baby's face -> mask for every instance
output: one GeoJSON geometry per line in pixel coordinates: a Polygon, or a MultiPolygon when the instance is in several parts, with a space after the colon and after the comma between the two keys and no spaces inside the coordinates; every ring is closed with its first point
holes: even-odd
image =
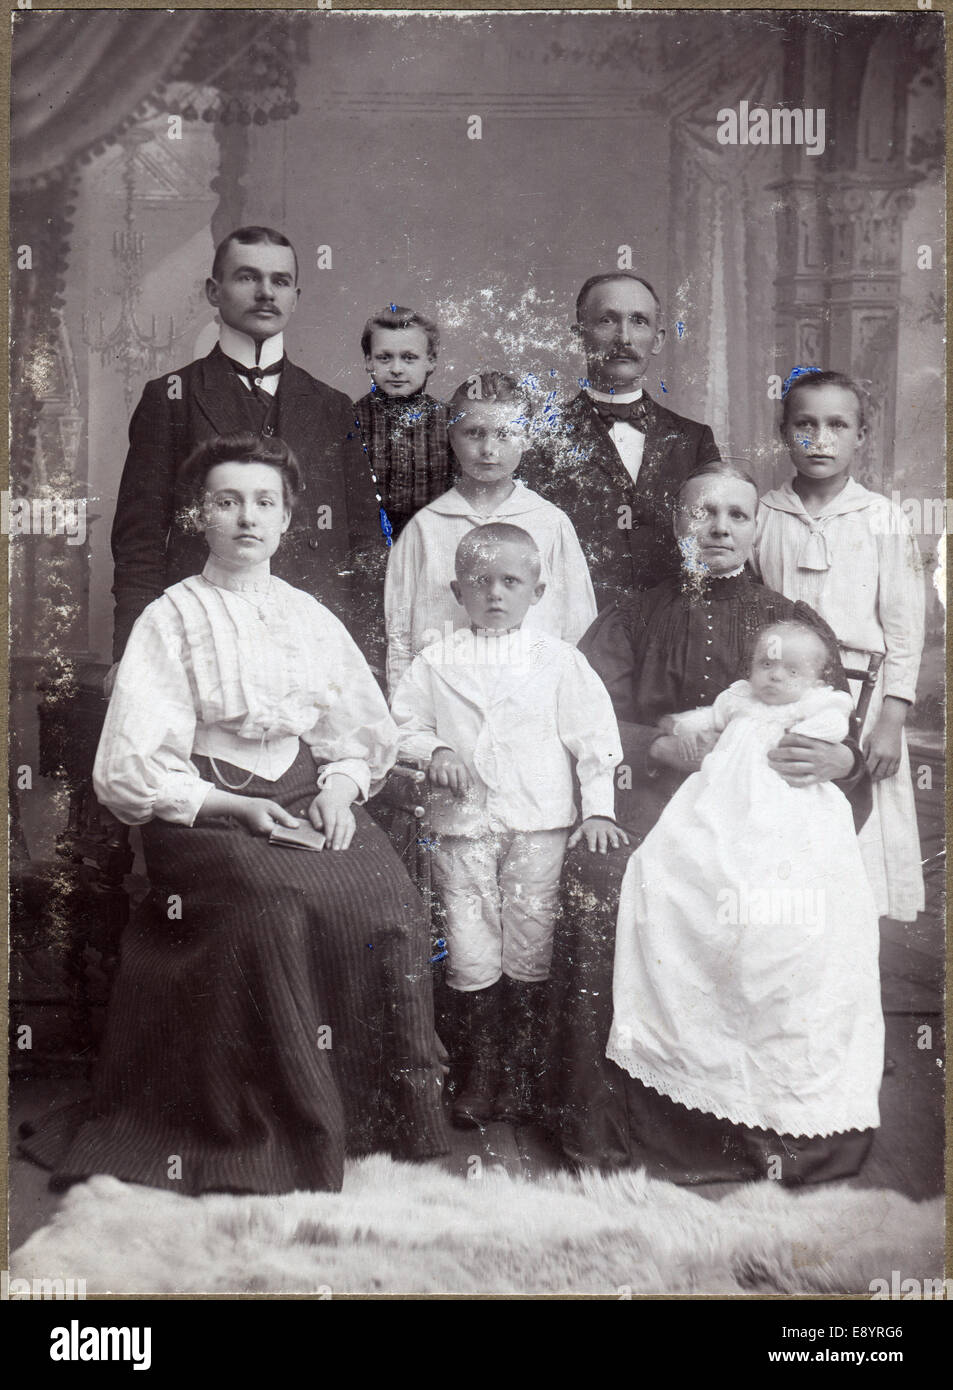
{"type": "Polygon", "coordinates": [[[539,601],[545,586],[540,582],[538,568],[524,546],[512,543],[487,543],[469,558],[451,586],[455,596],[465,609],[473,627],[484,630],[507,631],[520,626],[530,606],[539,601]]]}
{"type": "Polygon", "coordinates": [[[759,638],[753,658],[749,680],[754,695],[764,703],[778,705],[793,703],[811,689],[823,684],[821,673],[827,657],[819,639],[810,634],[767,632],[759,638]]]}

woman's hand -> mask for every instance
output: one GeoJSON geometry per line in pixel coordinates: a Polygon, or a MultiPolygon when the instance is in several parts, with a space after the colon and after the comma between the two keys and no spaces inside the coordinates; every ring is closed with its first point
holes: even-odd
{"type": "Polygon", "coordinates": [[[777,746],[768,752],[768,761],[777,773],[791,786],[802,787],[844,778],[852,771],[854,760],[851,750],[842,743],[831,743],[801,734],[787,733],[777,746]]]}
{"type": "Polygon", "coordinates": [[[864,740],[863,747],[869,772],[874,782],[893,776],[900,766],[902,732],[908,707],[906,702],[892,697],[886,697],[881,713],[870,735],[864,740]]]}
{"type": "Polygon", "coordinates": [[[230,817],[245,825],[253,834],[268,836],[277,825],[295,829],[300,823],[299,819],[270,799],[249,797],[212,787],[207,794],[196,816],[197,822],[212,818],[230,817]]]}
{"type": "Polygon", "coordinates": [[[327,777],[324,787],[312,801],[308,809],[308,817],[313,827],[325,834],[328,848],[332,850],[346,850],[352,841],[356,828],[356,822],[351,805],[361,791],[352,779],[343,773],[334,773],[327,777]]]}
{"type": "Polygon", "coordinates": [[[466,765],[450,748],[442,747],[435,750],[432,756],[428,774],[432,785],[448,788],[457,799],[464,798],[472,786],[472,781],[466,765]]]}
{"type": "Polygon", "coordinates": [[[288,812],[276,802],[266,799],[235,796],[235,804],[230,812],[233,818],[238,819],[255,835],[268,836],[278,826],[293,828],[300,824],[299,819],[288,812]]]}
{"type": "Polygon", "coordinates": [[[603,817],[593,816],[585,819],[570,837],[567,843],[567,849],[571,849],[584,838],[590,851],[606,854],[609,849],[616,849],[629,844],[629,839],[626,833],[611,820],[603,817]]]}

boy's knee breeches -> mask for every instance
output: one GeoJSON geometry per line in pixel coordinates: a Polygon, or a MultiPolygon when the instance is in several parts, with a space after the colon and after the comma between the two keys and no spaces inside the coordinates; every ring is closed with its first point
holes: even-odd
{"type": "Polygon", "coordinates": [[[441,835],[433,851],[433,873],[445,908],[448,957],[447,983],[454,989],[468,991],[490,987],[504,974],[516,980],[531,982],[545,980],[549,975],[560,878],[569,829],[528,832],[502,831],[475,837],[441,835]]]}

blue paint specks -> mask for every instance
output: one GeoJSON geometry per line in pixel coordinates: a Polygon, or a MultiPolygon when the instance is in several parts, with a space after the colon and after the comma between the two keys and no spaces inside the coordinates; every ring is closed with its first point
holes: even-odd
{"type": "Polygon", "coordinates": [[[393,528],[385,509],[382,507],[379,509],[381,529],[384,535],[386,544],[389,548],[393,543],[392,539],[393,528]]]}
{"type": "Polygon", "coordinates": [[[391,303],[390,308],[391,312],[397,312],[398,306],[397,304],[391,303]]]}
{"type": "Polygon", "coordinates": [[[557,391],[554,389],[548,393],[545,399],[542,411],[542,418],[549,427],[554,427],[558,420],[557,391]]]}
{"type": "Polygon", "coordinates": [[[663,393],[667,393],[667,389],[664,382],[660,378],[660,387],[663,393]]]}
{"type": "Polygon", "coordinates": [[[581,388],[586,389],[590,387],[590,382],[588,378],[578,378],[578,383],[581,388]]]}
{"type": "Polygon", "coordinates": [[[823,369],[817,366],[798,366],[793,367],[782,388],[782,399],[786,396],[794,383],[800,378],[804,376],[821,372],[823,369]]]}
{"type": "Polygon", "coordinates": [[[447,957],[448,953],[446,949],[446,943],[444,938],[438,938],[435,943],[438,953],[430,958],[430,963],[436,963],[447,957]]]}
{"type": "Polygon", "coordinates": [[[683,337],[685,330],[685,324],[681,321],[677,321],[675,325],[676,330],[679,340],[683,337]]]}

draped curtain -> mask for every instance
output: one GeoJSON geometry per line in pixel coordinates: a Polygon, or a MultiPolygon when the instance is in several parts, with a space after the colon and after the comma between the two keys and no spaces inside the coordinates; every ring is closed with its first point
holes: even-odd
{"type": "Polygon", "coordinates": [[[719,107],[737,108],[742,99],[769,108],[780,99],[780,36],[771,32],[748,41],[728,71],[719,56],[704,56],[681,76],[677,87],[671,91],[673,128],[670,284],[675,288],[669,325],[669,354],[678,354],[680,379],[693,384],[693,398],[705,406],[698,416],[710,423],[721,450],[755,463],[766,450],[773,418],[767,399],[767,377],[773,361],[776,248],[772,222],[765,236],[765,189],[777,169],[771,147],[739,149],[717,144],[714,93],[719,107]],[[681,339],[674,325],[683,324],[681,339]]]}
{"type": "Polygon", "coordinates": [[[64,168],[116,136],[134,121],[141,106],[185,60],[200,36],[206,18],[202,11],[134,12],[97,10],[65,12],[20,11],[14,13],[11,101],[11,185],[13,190],[60,181],[64,168]]]}
{"type": "Polygon", "coordinates": [[[45,367],[55,356],[79,168],[145,116],[164,109],[194,120],[199,112],[162,97],[165,86],[175,80],[219,88],[222,102],[201,112],[203,119],[241,125],[284,118],[294,112],[294,72],[306,46],[302,26],[295,16],[260,12],[104,10],[39,12],[14,11],[11,92],[11,401],[14,490],[24,491],[28,482],[45,367]]]}
{"type": "Polygon", "coordinates": [[[194,47],[205,20],[202,12],[137,12],[132,16],[122,11],[62,12],[14,12],[11,99],[10,233],[11,237],[11,483],[14,491],[23,494],[29,488],[38,417],[50,369],[59,351],[58,334],[79,165],[122,133],[194,47]]]}

